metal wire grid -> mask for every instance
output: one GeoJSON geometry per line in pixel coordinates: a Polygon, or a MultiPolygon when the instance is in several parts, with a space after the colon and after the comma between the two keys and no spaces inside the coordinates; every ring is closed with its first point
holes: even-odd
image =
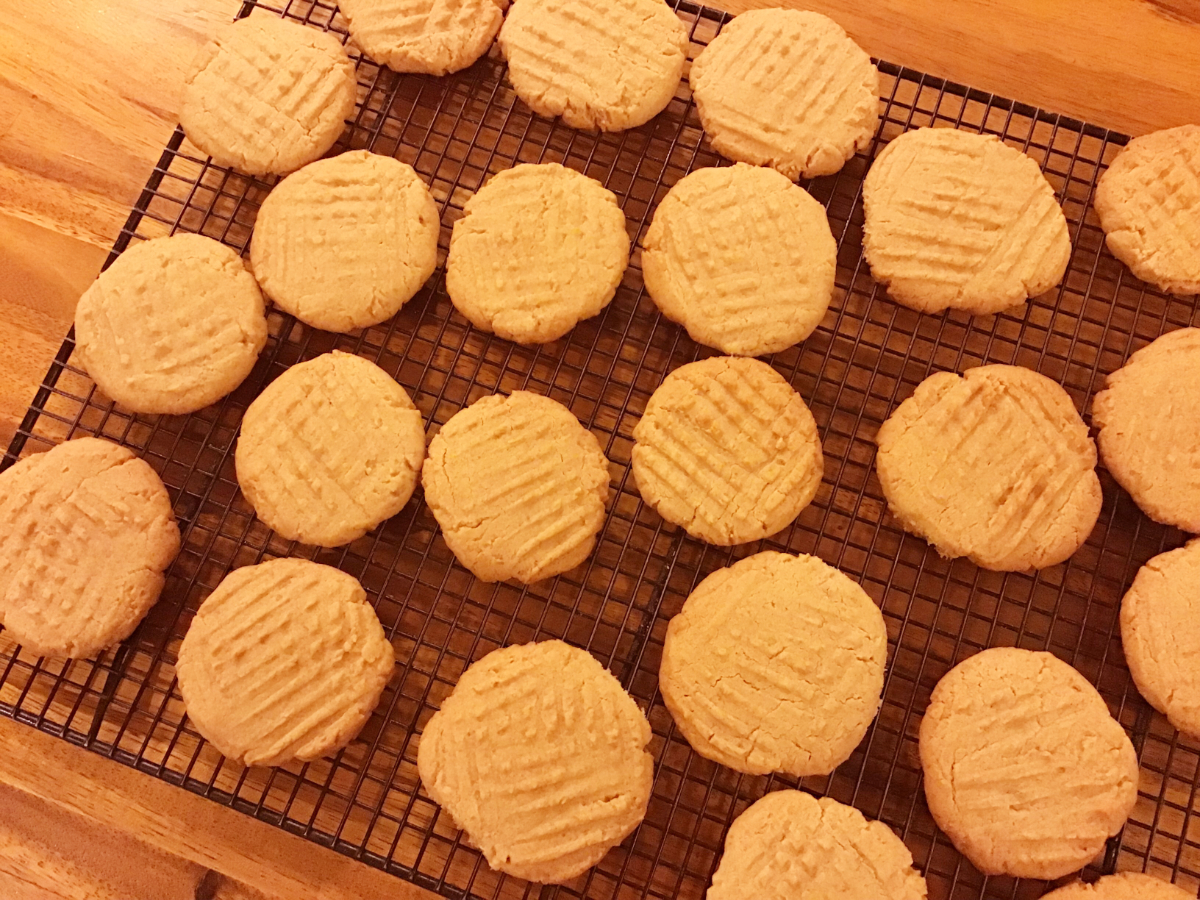
{"type": "MultiPolygon", "coordinates": [[[[666,623],[701,577],[736,558],[767,548],[815,553],[859,580],[884,611],[891,647],[883,708],[859,750],[831,776],[802,782],[885,821],[904,837],[935,898],[1032,898],[1041,884],[983,877],[936,831],[923,801],[915,733],[933,685],[954,663],[989,645],[1052,649],[1095,682],[1139,747],[1143,784],[1137,809],[1099,868],[1148,869],[1194,889],[1200,882],[1200,837],[1192,824],[1200,775],[1200,747],[1176,733],[1135,694],[1115,634],[1119,599],[1139,565],[1182,537],[1145,519],[1103,471],[1104,513],[1088,544],[1065,565],[1034,575],[989,573],[963,561],[947,562],[889,520],[872,466],[877,425],[932,371],[995,362],[1026,364],[1061,382],[1080,408],[1129,354],[1166,330],[1200,322],[1196,304],[1146,289],[1103,251],[1103,239],[1088,205],[1098,175],[1125,139],[1098,128],[882,63],[885,109],[875,142],[837,175],[806,185],[826,207],[839,247],[837,296],[829,316],[805,343],[770,359],[808,401],[821,429],[827,472],[817,499],[787,532],[765,542],[732,550],[707,547],[667,527],[641,503],[628,472],[632,427],[667,371],[708,353],[659,316],[642,291],[637,254],[611,307],[552,345],[527,349],[473,330],[450,306],[439,274],[393,321],[348,337],[314,331],[273,310],[269,345],[247,382],[223,402],[188,417],[133,416],[113,406],[70,361],[73,339],[68,336],[3,461],[6,467],[25,454],[82,434],[101,435],[133,447],[157,469],[171,493],[185,539],[161,600],[130,641],[95,661],[58,662],[32,658],[0,634],[0,712],[452,897],[701,897],[715,867],[729,822],[768,789],[796,784],[787,778],[741,776],[696,756],[676,732],[655,687],[666,623]],[[361,354],[396,376],[434,428],[480,395],[526,387],[565,402],[599,438],[613,466],[615,491],[597,550],[584,567],[532,587],[480,584],[454,562],[420,496],[379,530],[338,551],[284,542],[260,525],[237,489],[231,456],[241,413],[262,387],[291,364],[335,348],[361,354]],[[594,652],[646,708],[655,732],[656,783],[647,820],[623,846],[570,886],[539,888],[494,874],[419,788],[414,755],[421,728],[469,663],[501,645],[559,636],[594,652]],[[230,569],[279,555],[302,555],[340,567],[363,581],[398,652],[397,672],[361,738],[336,756],[303,766],[249,770],[228,764],[187,724],[173,677],[175,650],[200,602],[230,569]],[[1062,287],[1013,314],[921,316],[889,302],[861,259],[861,182],[870,160],[887,141],[907,129],[933,123],[998,134],[1039,161],[1063,201],[1075,247],[1062,287]]],[[[413,165],[430,184],[443,212],[441,253],[464,203],[489,175],[519,162],[560,161],[600,180],[618,195],[637,239],[666,190],[691,169],[720,162],[705,144],[685,83],[666,111],[643,128],[617,135],[587,135],[530,115],[503,81],[503,63],[494,51],[470,70],[449,78],[400,77],[363,59],[358,64],[360,103],[342,145],[393,155],[413,165]]],[[[204,233],[245,252],[256,209],[272,184],[210,165],[176,131],[109,257],[136,240],[180,230],[204,233]]],[[[334,6],[291,0],[264,10],[345,34],[334,6]]],[[[728,17],[680,0],[676,9],[691,29],[693,57],[728,17]]]]}

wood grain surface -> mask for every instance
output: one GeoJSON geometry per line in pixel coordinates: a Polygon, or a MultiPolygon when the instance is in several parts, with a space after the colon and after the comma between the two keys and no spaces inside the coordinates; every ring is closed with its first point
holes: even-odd
{"type": "Polygon", "coordinates": [[[267,897],[295,900],[415,900],[430,896],[416,887],[227,808],[8,720],[0,718],[0,822],[0,896],[9,900],[6,883],[28,885],[27,897],[78,898],[119,897],[123,900],[159,900],[174,896],[239,900],[267,897]],[[17,816],[9,815],[6,798],[21,797],[17,816]],[[22,862],[39,864],[44,873],[29,872],[22,862]],[[41,895],[33,890],[39,881],[43,887],[41,895]]]}
{"type": "Polygon", "coordinates": [[[262,900],[268,896],[200,865],[158,849],[138,837],[129,836],[68,809],[5,784],[0,784],[0,807],[5,811],[0,824],[0,882],[5,900],[39,900],[50,897],[66,900],[127,900],[131,898],[155,898],[159,900],[190,900],[206,892],[212,900],[262,900]]]}
{"type": "MultiPolygon", "coordinates": [[[[176,121],[181,78],[199,44],[237,11],[237,0],[3,0],[0,4],[0,361],[0,440],[7,444],[70,324],[76,299],[97,272],[176,121]]],[[[291,898],[418,897],[425,893],[259,822],[7,720],[0,723],[0,897],[28,900],[47,898],[291,898]]],[[[831,14],[873,55],[1134,134],[1200,119],[1200,4],[1192,0],[954,0],[709,0],[732,11],[789,3],[831,14]]]]}

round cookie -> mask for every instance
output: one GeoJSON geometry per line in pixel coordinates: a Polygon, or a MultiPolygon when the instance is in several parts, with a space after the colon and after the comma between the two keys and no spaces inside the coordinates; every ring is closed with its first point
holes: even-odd
{"type": "Polygon", "coordinates": [[[260,519],[284,538],[325,547],[343,546],[401,511],[415,490],[424,457],[425,439],[422,417],[403,388],[376,365],[357,356],[336,351],[290,367],[260,394],[245,412],[235,457],[238,483],[260,519]]]}
{"type": "Polygon", "coordinates": [[[642,125],[666,107],[678,88],[689,44],[687,30],[670,6],[660,0],[519,0],[508,13],[497,40],[508,63],[508,76],[516,93],[535,113],[550,117],[560,116],[567,125],[584,130],[618,131],[642,125]]]}
{"type": "Polygon", "coordinates": [[[351,38],[367,55],[397,72],[413,72],[441,76],[466,68],[487,52],[501,25],[508,0],[339,0],[338,7],[346,18],[351,38]]]}
{"type": "Polygon", "coordinates": [[[1130,268],[1136,277],[1174,294],[1187,295],[1200,293],[1200,177],[1200,126],[1194,124],[1158,131],[1132,139],[1098,180],[1093,202],[1111,253],[1130,268]]]}
{"type": "Polygon", "coordinates": [[[354,65],[335,35],[263,12],[231,23],[199,51],[184,85],[180,121],[189,140],[213,158],[213,162],[251,175],[284,174],[320,157],[336,143],[355,107],[357,89],[354,65]]]}
{"type": "Polygon", "coordinates": [[[982,568],[998,571],[1028,571],[1061,563],[1083,545],[1099,517],[1102,497],[1096,466],[1096,449],[1068,394],[1058,384],[1026,367],[988,365],[967,370],[962,376],[944,371],[926,378],[878,429],[876,468],[887,504],[904,529],[928,540],[944,558],[966,556],[982,568]]]}
{"type": "Polygon", "coordinates": [[[643,243],[642,266],[647,291],[666,317],[685,326],[693,340],[732,355],[757,356],[779,351],[806,339],[822,321],[833,295],[837,248],[823,207],[804,190],[773,170],[739,163],[731,167],[697,169],[679,181],[657,207],[643,243]]]}
{"type": "Polygon", "coordinates": [[[554,640],[495,650],[471,665],[425,727],[418,748],[418,769],[425,791],[463,828],[494,870],[538,882],[566,882],[598,863],[610,848],[620,843],[644,818],[652,788],[653,760],[646,748],[653,735],[645,716],[619,683],[590,653],[554,640]]]}
{"type": "Polygon", "coordinates": [[[894,301],[920,312],[935,313],[951,308],[979,315],[999,312],[1046,292],[1062,280],[1072,248],[1066,221],[1053,189],[1034,160],[995,137],[944,128],[922,128],[895,137],[878,156],[863,182],[864,225],[863,250],[874,278],[885,285],[894,301]]]}
{"type": "Polygon", "coordinates": [[[422,477],[425,499],[458,561],[484,582],[511,580],[530,583],[568,571],[583,562],[591,552],[604,519],[609,487],[608,464],[596,439],[566,407],[546,397],[520,390],[506,397],[498,395],[484,397],[452,416],[430,443],[422,477]]]}
{"type": "Polygon", "coordinates": [[[523,164],[497,174],[464,205],[464,215],[454,225],[446,268],[446,289],[455,307],[477,327],[520,343],[544,343],[561,337],[578,322],[599,313],[613,298],[629,259],[629,241],[624,216],[614,195],[598,182],[557,163],[523,164]]]}
{"type": "Polygon", "coordinates": [[[1079,672],[1049,653],[995,647],[981,652],[956,665],[937,683],[920,727],[919,746],[927,802],[934,820],[955,845],[983,874],[1053,880],[1080,869],[1103,850],[1106,840],[1121,829],[1137,801],[1138,761],[1132,743],[1097,691],[1079,672]]]}
{"type": "Polygon", "coordinates": [[[798,790],[778,790],[765,795],[735,819],[726,837],[724,852],[705,900],[808,900],[812,898],[871,898],[875,900],[926,900],[927,890],[924,878],[914,868],[911,854],[903,842],[882,822],[866,820],[858,810],[827,797],[819,799],[798,790]]]}
{"type": "Polygon", "coordinates": [[[285,174],[317,159],[336,142],[353,110],[357,89],[353,64],[337,36],[262,12],[230,24],[200,50],[184,83],[184,99],[178,118],[189,140],[209,155],[217,166],[228,166],[250,175],[285,174]]]}
{"type": "Polygon", "coordinates": [[[756,774],[783,772],[795,776],[826,775],[847,759],[862,739],[879,708],[887,654],[887,632],[881,612],[857,583],[815,557],[763,551],[713,573],[700,583],[668,626],[659,676],[661,694],[680,731],[699,754],[736,770],[756,774]]]}
{"type": "Polygon", "coordinates": [[[394,668],[394,652],[358,580],[334,568],[301,559],[279,559],[231,571],[202,604],[181,644],[175,669],[188,718],[202,735],[230,760],[250,766],[273,766],[317,759],[346,745],[358,734],[377,704],[394,668]]]}
{"type": "Polygon", "coordinates": [[[1200,736],[1200,581],[1200,539],[1194,539],[1184,547],[1154,557],[1141,567],[1122,602],[1120,614],[1122,645],[1131,674],[1140,692],[1154,708],[1166,715],[1173,726],[1192,736],[1200,736]]]}
{"type": "Polygon", "coordinates": [[[632,471],[642,498],[669,522],[683,527],[692,536],[721,547],[774,536],[791,523],[815,496],[823,475],[823,458],[815,421],[807,406],[782,376],[762,361],[732,357],[714,357],[680,367],[670,374],[653,394],[633,432],[632,471]]]}
{"type": "Polygon", "coordinates": [[[8,636],[36,655],[75,658],[92,657],[128,637],[161,594],[165,570],[179,551],[180,536],[166,489],[153,469],[126,448],[97,438],[77,438],[20,461],[0,475],[0,620],[8,636]]]}
{"type": "Polygon", "coordinates": [[[1147,515],[1157,522],[1173,525],[1191,533],[1200,533],[1200,431],[1195,424],[1200,420],[1200,328],[1182,328],[1163,335],[1135,353],[1106,379],[1106,388],[1093,398],[1092,421],[1098,428],[1098,447],[1107,469],[1147,515]]]}
{"type": "Polygon", "coordinates": [[[235,251],[211,239],[192,233],[148,240],[130,247],[82,294],[75,312],[76,358],[104,393],[129,410],[144,413],[186,414],[208,406],[236,388],[251,371],[268,337],[263,298],[255,281],[235,251]]]}
{"type": "Polygon", "coordinates": [[[1042,900],[1195,900],[1195,894],[1170,883],[1142,873],[1121,873],[1102,877],[1092,884],[1077,882],[1070,884],[1044,895],[1042,900]]]}
{"type": "Polygon", "coordinates": [[[689,78],[701,122],[716,151],[731,159],[773,167],[790,179],[833,174],[858,151],[869,145],[879,119],[878,72],[870,58],[834,20],[815,12],[775,8],[746,11],[727,24],[693,62],[689,78]]]}
{"type": "Polygon", "coordinates": [[[281,308],[312,327],[341,333],[377,324],[391,318],[417,292],[435,270],[440,222],[436,204],[426,185],[409,165],[361,149],[310,164],[285,178],[271,191],[258,212],[250,248],[252,270],[264,292],[281,308]]]}

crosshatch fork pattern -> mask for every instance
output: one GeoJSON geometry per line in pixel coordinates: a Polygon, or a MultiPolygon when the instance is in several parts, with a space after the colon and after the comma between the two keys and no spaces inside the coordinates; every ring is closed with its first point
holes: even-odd
{"type": "MultiPolygon", "coordinates": [[[[708,352],[660,317],[642,290],[637,254],[611,307],[551,345],[527,349],[474,330],[450,307],[439,272],[394,320],[347,337],[314,331],[272,310],[271,339],[251,377],[224,401],[188,417],[133,416],[111,404],[72,362],[68,336],[5,457],[4,465],[73,436],[98,434],[131,446],[160,472],[172,496],[185,541],[161,600],[131,639],[94,662],[37,660],[0,634],[0,712],[451,897],[702,898],[731,820],[767,790],[796,784],[787,778],[739,776],[691,753],[658,696],[656,674],[667,622],[699,579],[733,559],[767,548],[814,553],[858,579],[883,610],[889,631],[889,666],[881,714],[852,758],[828,778],[804,780],[802,787],[851,803],[904,836],[936,899],[1039,897],[1043,884],[980,876],[938,833],[923,802],[915,734],[931,688],[953,664],[987,645],[1053,650],[1095,682],[1135,741],[1142,765],[1139,806],[1096,870],[1146,869],[1195,890],[1200,884],[1200,829],[1194,819],[1200,775],[1200,745],[1178,735],[1136,695],[1116,635],[1118,602],[1139,564],[1184,538],[1145,519],[1103,470],[1104,510],[1089,543],[1066,564],[1035,575],[986,573],[963,561],[945,561],[889,519],[872,466],[877,425],[932,371],[996,362],[1029,365],[1063,384],[1085,416],[1105,374],[1162,332],[1200,322],[1196,303],[1148,290],[1106,253],[1090,200],[1096,179],[1125,141],[1108,131],[882,63],[882,120],[874,143],[837,174],[805,185],[826,206],[839,249],[836,300],[821,326],[804,344],[769,358],[814,411],[825,447],[826,476],[816,500],[787,531],[768,541],[732,550],[704,546],[667,527],[641,502],[628,470],[633,426],[665,373],[708,352]],[[242,411],[287,366],[337,347],[375,360],[409,391],[433,430],[478,396],[524,388],[562,400],[596,434],[612,464],[613,492],[597,551],[579,570],[532,587],[479,584],[453,559],[420,497],[377,531],[338,551],[285,543],[258,523],[237,489],[231,456],[242,411]],[[568,886],[540,888],[496,875],[419,789],[415,762],[420,730],[468,664],[501,645],[559,636],[594,652],[636,697],[654,725],[655,788],[646,822],[595,869],[568,886]],[[253,771],[228,764],[187,724],[172,672],[179,642],[201,601],[230,569],[279,555],[303,555],[338,566],[363,581],[397,650],[398,667],[379,708],[360,737],[341,753],[308,765],[253,771]],[[861,183],[871,157],[901,131],[930,123],[994,133],[1040,162],[1066,210],[1074,246],[1070,268],[1060,288],[1012,314],[921,316],[891,303],[871,279],[861,255],[861,183]]],[[[531,115],[505,83],[496,49],[474,67],[449,78],[398,76],[363,59],[358,63],[359,105],[340,147],[368,148],[410,162],[430,185],[443,215],[440,260],[464,203],[488,176],[520,162],[558,161],[598,178],[619,196],[635,240],[642,238],[655,205],[688,170],[721,162],[706,145],[685,82],[666,111],[642,128],[616,135],[589,135],[531,115]]],[[[114,247],[179,230],[204,233],[245,253],[256,210],[272,184],[210,165],[177,130],[114,247]]],[[[331,4],[309,0],[271,0],[257,14],[280,14],[344,35],[344,23],[331,4]]],[[[728,16],[676,0],[698,53],[728,16]]]]}

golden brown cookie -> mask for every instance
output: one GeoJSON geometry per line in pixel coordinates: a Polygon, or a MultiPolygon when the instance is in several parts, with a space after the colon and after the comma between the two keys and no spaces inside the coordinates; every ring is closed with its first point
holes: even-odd
{"type": "Polygon", "coordinates": [[[872,140],[879,119],[878,72],[868,56],[835,21],[816,12],[775,8],[746,11],[729,22],[698,56],[688,74],[700,120],[715,149],[727,158],[775,168],[790,179],[832,174],[872,140]]]}
{"type": "Polygon", "coordinates": [[[697,753],[740,771],[756,774],[782,772],[797,776],[825,775],[846,760],[860,743],[879,708],[887,654],[887,633],[881,611],[857,583],[815,557],[763,551],[705,577],[668,626],[659,674],[661,694],[678,727],[697,753]]]}
{"type": "Polygon", "coordinates": [[[93,656],[128,637],[159,597],[164,584],[164,571],[179,551],[180,536],[166,489],[153,469],[126,448],[97,438],[78,438],[20,461],[0,475],[0,619],[8,636],[38,655],[81,658],[93,656]]]}
{"type": "Polygon", "coordinates": [[[726,838],[724,852],[705,900],[867,900],[926,900],[927,890],[924,878],[912,866],[912,855],[902,841],[882,822],[866,820],[858,810],[827,797],[819,799],[795,789],[770,792],[735,819],[726,838]]]}
{"type": "Polygon", "coordinates": [[[774,170],[739,163],[731,167],[697,169],[679,181],[659,204],[643,242],[642,266],[646,289],[666,317],[683,325],[694,340],[732,355],[757,356],[781,351],[807,338],[822,321],[833,296],[837,248],[823,207],[805,191],[774,170]]]}
{"type": "Polygon", "coordinates": [[[394,652],[359,582],[351,576],[331,567],[300,559],[277,559],[231,571],[202,604],[180,645],[176,673],[189,720],[205,738],[230,760],[252,766],[270,766],[316,759],[346,745],[358,734],[377,704],[394,668],[394,652]]]}
{"type": "Polygon", "coordinates": [[[262,11],[228,25],[200,50],[185,81],[180,120],[188,139],[219,164],[253,175],[288,173],[322,156],[337,141],[355,107],[357,89],[354,65],[336,36],[262,11]]]}
{"type": "Polygon", "coordinates": [[[250,248],[252,271],[265,293],[282,309],[314,327],[341,333],[374,325],[391,318],[423,286],[435,269],[440,222],[437,207],[427,187],[410,166],[389,157],[358,150],[309,164],[283,180],[271,191],[258,212],[250,248]]]}
{"type": "Polygon", "coordinates": [[[959,308],[974,314],[994,313],[1025,302],[1059,284],[1072,252],[1066,220],[1053,189],[1034,160],[995,137],[944,128],[921,128],[896,137],[879,153],[863,184],[864,223],[863,250],[874,278],[887,286],[889,295],[899,303],[925,314],[959,308]]]}
{"type": "Polygon", "coordinates": [[[1068,394],[1055,381],[1019,366],[991,365],[969,369],[962,376],[944,371],[930,376],[894,411],[878,430],[876,468],[889,508],[906,530],[925,538],[945,557],[967,556],[980,567],[1000,571],[1021,571],[1044,568],[1062,562],[1084,544],[1099,515],[1103,495],[1096,472],[1096,449],[1068,394]]]}
{"type": "Polygon", "coordinates": [[[235,457],[238,482],[260,519],[285,538],[326,547],[346,545],[402,510],[417,484],[426,448],[423,419],[404,389],[379,367],[357,356],[336,351],[290,367],[258,396],[245,412],[235,457]]]}
{"type": "Polygon", "coordinates": [[[486,396],[454,415],[431,441],[422,476],[425,498],[457,560],[484,582],[512,580],[528,583],[555,576],[582,563],[591,552],[604,519],[609,487],[608,464],[595,437],[562,405],[546,397],[517,390],[508,396],[486,396]]]}
{"type": "Polygon", "coordinates": [[[536,113],[549,117],[560,116],[570,127],[604,131],[619,131],[643,124],[667,106],[679,86],[689,42],[687,30],[670,6],[660,0],[518,0],[510,9],[497,39],[508,64],[508,75],[518,96],[536,113]]]}
{"type": "Polygon", "coordinates": [[[1104,848],[1106,840],[1121,829],[1137,801],[1138,761],[1132,743],[1097,691],[1079,672],[1049,653],[995,647],[980,652],[951,669],[936,686],[920,727],[919,747],[927,802],[934,819],[960,852],[986,874],[1045,879],[1058,878],[1081,869],[1104,848]]]}
{"type": "Polygon", "coordinates": [[[425,727],[418,749],[419,776],[427,793],[447,811],[481,851],[493,869],[537,882],[561,883],[591,868],[642,821],[649,801],[653,777],[649,722],[617,680],[587,652],[553,640],[497,650],[471,665],[425,727]]]}
{"type": "Polygon", "coordinates": [[[1141,567],[1121,604],[1120,621],[1122,644],[1130,672],[1140,692],[1153,707],[1167,716],[1173,726],[1190,735],[1200,737],[1200,539],[1194,539],[1184,547],[1156,556],[1141,567]]]}
{"type": "Polygon", "coordinates": [[[1182,295],[1200,294],[1200,125],[1192,124],[1154,132],[1132,139],[1098,180],[1093,202],[1111,252],[1139,278],[1169,292],[1182,295]]]}
{"type": "Polygon", "coordinates": [[[629,260],[629,243],[625,219],[614,195],[595,180],[556,163],[522,164],[497,174],[465,204],[463,216],[454,225],[446,268],[446,289],[454,305],[474,326],[520,343],[544,343],[561,337],[582,320],[598,314],[612,300],[629,260]]]}
{"type": "Polygon", "coordinates": [[[683,527],[693,536],[713,544],[725,546],[766,538],[784,529],[813,500],[823,476],[823,456],[814,418],[798,393],[771,366],[757,360],[732,357],[714,357],[675,369],[654,393],[633,433],[632,469],[641,497],[669,522],[683,527]]]}
{"type": "Polygon", "coordinates": [[[146,413],[186,414],[210,405],[236,388],[250,373],[268,337],[264,301],[258,287],[235,250],[206,237],[184,233],[153,239],[129,247],[81,296],[75,312],[76,358],[104,393],[129,410],[146,413]]]}
{"type": "Polygon", "coordinates": [[[1122,367],[1106,377],[1106,388],[1093,398],[1092,421],[1099,428],[1097,442],[1106,467],[1146,514],[1157,522],[1173,525],[1191,533],[1200,533],[1200,406],[1200,328],[1184,328],[1166,333],[1133,354],[1122,367]]]}
{"type": "Polygon", "coordinates": [[[1044,895],[1042,900],[1195,900],[1195,894],[1170,883],[1142,873],[1121,873],[1103,877],[1091,884],[1075,882],[1044,895]]]}
{"type": "Polygon", "coordinates": [[[351,37],[368,56],[396,71],[444,75],[466,68],[487,52],[501,25],[508,0],[339,0],[338,7],[346,18],[351,37]]]}

